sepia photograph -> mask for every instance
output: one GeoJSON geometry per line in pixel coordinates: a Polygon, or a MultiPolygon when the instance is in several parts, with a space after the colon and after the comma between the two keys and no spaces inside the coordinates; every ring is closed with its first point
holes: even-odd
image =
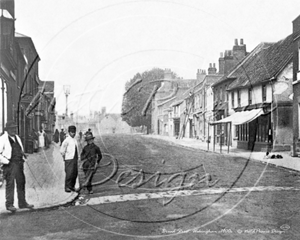
{"type": "Polygon", "coordinates": [[[0,0],[0,240],[136,240],[141,239],[200,240],[265,240],[300,240],[300,97],[300,0],[87,0],[0,0]]]}

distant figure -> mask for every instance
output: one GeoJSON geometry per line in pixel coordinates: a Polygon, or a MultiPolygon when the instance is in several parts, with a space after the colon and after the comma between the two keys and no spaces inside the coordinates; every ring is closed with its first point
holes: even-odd
{"type": "Polygon", "coordinates": [[[64,141],[66,134],[65,136],[64,129],[62,128],[60,133],[59,134],[60,142],[60,146],[61,146],[63,141],[64,141]]]}
{"type": "Polygon", "coordinates": [[[31,134],[33,139],[33,150],[34,152],[38,152],[39,144],[39,135],[33,127],[31,134]]]}
{"type": "Polygon", "coordinates": [[[90,134],[92,133],[90,127],[87,132],[86,131],[85,135],[90,134]]]}
{"type": "Polygon", "coordinates": [[[56,129],[54,135],[54,141],[55,143],[59,143],[59,133],[58,129],[56,129]]]}
{"type": "Polygon", "coordinates": [[[43,129],[41,128],[39,132],[38,131],[39,139],[39,146],[40,148],[44,148],[45,146],[45,133],[43,129]]]}
{"type": "Polygon", "coordinates": [[[80,129],[79,136],[80,142],[82,140],[82,136],[83,134],[81,130],[80,129]]]}

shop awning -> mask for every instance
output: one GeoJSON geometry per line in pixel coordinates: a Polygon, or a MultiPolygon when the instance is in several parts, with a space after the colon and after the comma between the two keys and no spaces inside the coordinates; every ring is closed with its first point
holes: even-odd
{"type": "Polygon", "coordinates": [[[231,122],[234,125],[238,125],[248,123],[252,121],[264,113],[263,109],[259,108],[261,109],[255,109],[248,111],[235,112],[235,113],[230,116],[214,122],[210,122],[211,125],[214,125],[223,123],[227,123],[231,122]]]}

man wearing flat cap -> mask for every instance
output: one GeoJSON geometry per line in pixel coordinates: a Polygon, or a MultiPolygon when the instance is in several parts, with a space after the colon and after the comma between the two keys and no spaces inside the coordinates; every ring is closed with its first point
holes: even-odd
{"type": "Polygon", "coordinates": [[[60,153],[61,153],[65,162],[65,171],[66,175],[65,180],[65,191],[68,192],[75,191],[75,187],[76,181],[78,174],[78,162],[79,152],[77,140],[75,139],[76,131],[76,127],[72,125],[68,127],[68,130],[69,134],[63,142],[60,149],[60,153]]]}
{"type": "Polygon", "coordinates": [[[14,213],[17,210],[14,206],[14,201],[15,183],[17,187],[18,202],[19,208],[33,208],[34,206],[27,203],[25,196],[25,185],[24,164],[26,157],[20,137],[16,133],[17,129],[17,125],[11,123],[7,124],[4,132],[0,138],[0,163],[3,164],[3,174],[6,181],[6,209],[14,213]]]}
{"type": "Polygon", "coordinates": [[[94,138],[92,132],[88,132],[85,136],[85,141],[87,141],[87,144],[83,149],[81,153],[81,160],[84,161],[82,165],[83,170],[85,175],[85,181],[83,185],[81,186],[86,187],[86,188],[89,194],[93,194],[92,185],[92,180],[95,173],[97,169],[97,166],[102,158],[102,154],[99,147],[98,146],[94,144],[94,138]]]}

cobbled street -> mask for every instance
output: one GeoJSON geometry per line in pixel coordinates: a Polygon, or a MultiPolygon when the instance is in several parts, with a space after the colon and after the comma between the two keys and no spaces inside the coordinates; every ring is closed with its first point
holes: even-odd
{"type": "MultiPolygon", "coordinates": [[[[0,216],[1,226],[0,235],[6,236],[5,240],[26,239],[150,239],[156,238],[167,239],[297,239],[300,233],[298,227],[300,218],[298,212],[299,206],[299,186],[300,176],[298,172],[285,169],[246,159],[221,155],[217,153],[207,152],[177,145],[163,140],[148,138],[142,135],[110,134],[112,135],[96,136],[95,143],[99,145],[104,155],[93,181],[96,185],[92,196],[82,192],[73,206],[44,211],[22,212],[13,215],[8,213],[0,216]],[[22,235],[25,231],[27,236],[22,235]]],[[[82,182],[82,172],[80,178],[82,182]]]]}

